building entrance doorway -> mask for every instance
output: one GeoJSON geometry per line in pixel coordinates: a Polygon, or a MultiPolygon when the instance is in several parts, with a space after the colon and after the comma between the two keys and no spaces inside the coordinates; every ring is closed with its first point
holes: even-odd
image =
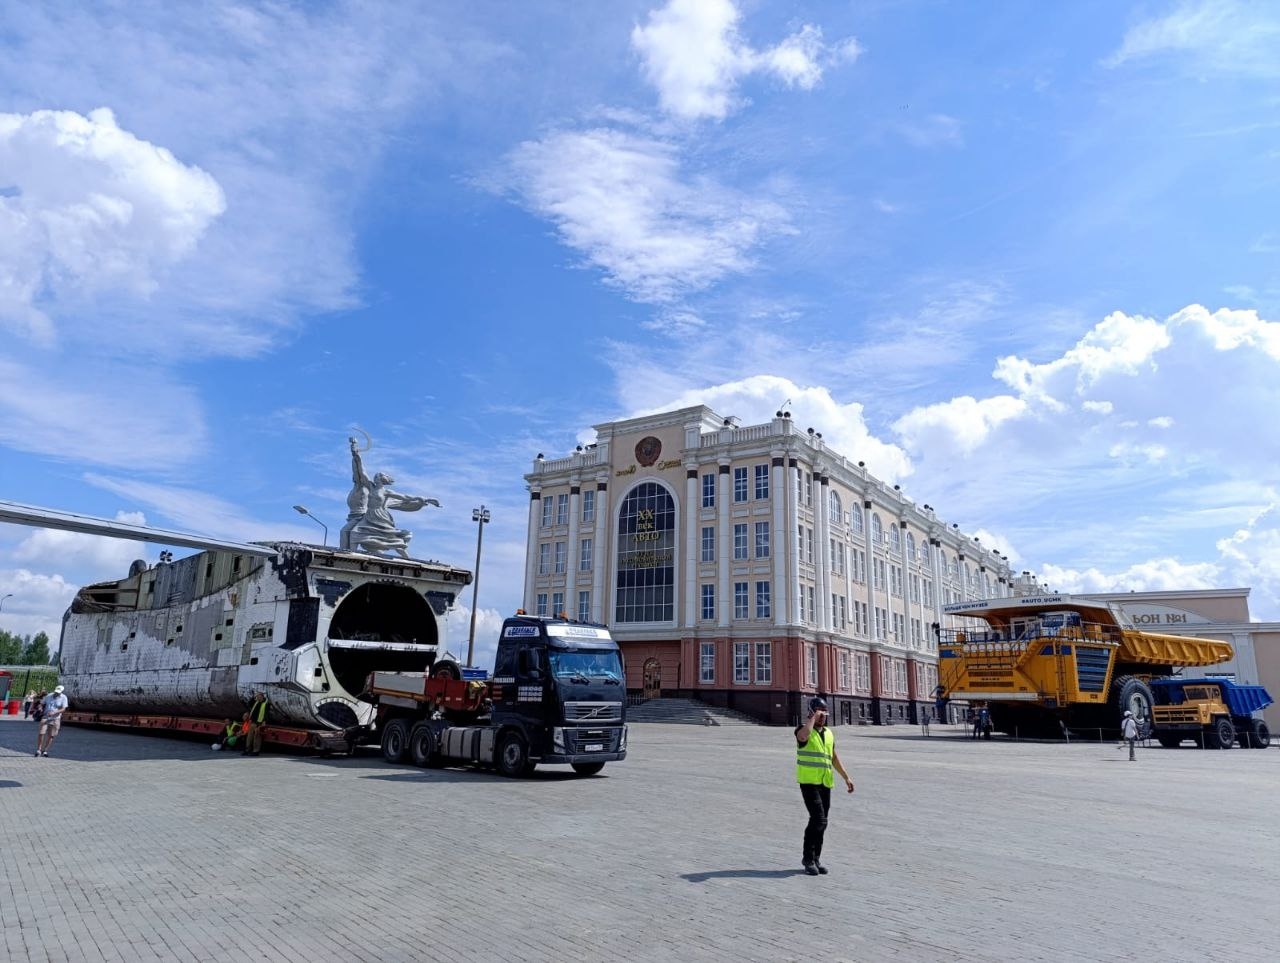
{"type": "Polygon", "coordinates": [[[643,698],[647,700],[660,697],[662,684],[660,663],[655,657],[646,660],[643,666],[643,698]]]}

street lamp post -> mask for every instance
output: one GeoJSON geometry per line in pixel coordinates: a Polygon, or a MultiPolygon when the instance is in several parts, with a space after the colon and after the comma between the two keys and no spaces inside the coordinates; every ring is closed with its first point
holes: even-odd
{"type": "Polygon", "coordinates": [[[3,612],[3,607],[4,601],[11,597],[13,597],[13,593],[8,593],[1,597],[0,598],[0,612],[3,612]]]}
{"type": "Polygon", "coordinates": [[[478,525],[476,564],[473,579],[473,596],[468,647],[467,666],[471,668],[472,664],[476,628],[478,587],[483,533],[484,525],[490,521],[490,511],[482,504],[479,508],[473,509],[472,518],[478,525]]]}
{"type": "Polygon", "coordinates": [[[322,527],[323,531],[323,545],[327,548],[327,525],[311,514],[305,506],[299,505],[293,505],[294,510],[301,514],[310,518],[322,527]]]}

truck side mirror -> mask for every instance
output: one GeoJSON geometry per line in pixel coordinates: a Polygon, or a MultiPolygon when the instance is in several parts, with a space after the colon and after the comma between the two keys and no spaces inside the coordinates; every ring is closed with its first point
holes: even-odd
{"type": "Polygon", "coordinates": [[[536,651],[528,649],[521,649],[518,655],[518,667],[521,675],[535,679],[541,679],[542,673],[536,651]]]}

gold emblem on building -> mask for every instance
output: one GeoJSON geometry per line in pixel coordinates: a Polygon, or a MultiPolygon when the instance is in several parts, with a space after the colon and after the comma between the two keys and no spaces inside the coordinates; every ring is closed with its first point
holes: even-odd
{"type": "Polygon", "coordinates": [[[662,449],[661,441],[655,436],[646,436],[638,442],[635,448],[635,455],[638,462],[642,467],[650,467],[657,461],[660,456],[662,449]]]}

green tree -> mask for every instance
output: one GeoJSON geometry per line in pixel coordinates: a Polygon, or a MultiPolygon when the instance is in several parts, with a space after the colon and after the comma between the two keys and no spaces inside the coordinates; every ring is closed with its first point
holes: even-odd
{"type": "Polygon", "coordinates": [[[44,666],[49,664],[50,657],[49,646],[49,638],[45,632],[41,631],[28,639],[23,649],[21,659],[22,664],[44,666]]]}
{"type": "Polygon", "coordinates": [[[0,665],[11,665],[20,664],[23,642],[21,638],[4,630],[0,630],[0,665]]]}

